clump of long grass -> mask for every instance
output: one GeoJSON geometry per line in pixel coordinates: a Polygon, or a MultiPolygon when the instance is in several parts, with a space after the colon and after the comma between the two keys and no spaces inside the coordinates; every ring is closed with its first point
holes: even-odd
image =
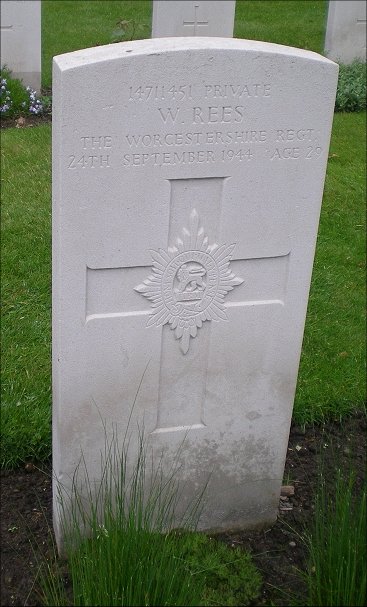
{"type": "Polygon", "coordinates": [[[331,495],[326,489],[325,474],[321,473],[321,483],[316,497],[314,522],[313,527],[306,539],[309,551],[309,569],[306,579],[308,583],[309,595],[309,605],[318,606],[362,606],[367,604],[366,588],[367,570],[366,545],[366,486],[356,496],[355,475],[351,472],[346,479],[338,468],[335,477],[335,492],[331,495]]]}
{"type": "Polygon", "coordinates": [[[260,575],[245,552],[231,550],[205,535],[194,532],[200,513],[203,496],[202,492],[183,510],[178,519],[177,510],[182,498],[175,474],[180,461],[181,447],[168,467],[163,456],[155,463],[149,455],[143,432],[139,434],[138,456],[131,467],[129,461],[129,440],[125,438],[121,449],[114,431],[111,439],[106,439],[105,452],[101,458],[101,479],[97,486],[89,479],[86,461],[82,459],[73,479],[71,489],[67,491],[61,485],[59,492],[64,561],[55,557],[52,562],[45,563],[41,575],[42,600],[45,605],[155,606],[173,605],[247,605],[259,592],[261,582],[260,575]]]}
{"type": "MultiPolygon", "coordinates": [[[[198,576],[189,575],[185,564],[175,553],[173,543],[167,539],[172,531],[178,496],[178,489],[175,479],[175,467],[178,462],[173,462],[168,472],[164,468],[162,459],[154,466],[154,462],[149,461],[143,433],[139,433],[139,444],[138,455],[133,467],[129,469],[128,439],[120,448],[115,431],[109,440],[105,429],[105,451],[101,458],[101,473],[98,485],[90,479],[86,462],[82,459],[75,473],[70,491],[60,485],[58,494],[61,522],[62,550],[67,562],[67,570],[72,585],[68,591],[60,581],[60,572],[50,572],[42,581],[46,605],[197,605],[201,591],[198,576]]],[[[190,513],[186,512],[181,521],[182,529],[194,524],[195,504],[190,513]]]]}

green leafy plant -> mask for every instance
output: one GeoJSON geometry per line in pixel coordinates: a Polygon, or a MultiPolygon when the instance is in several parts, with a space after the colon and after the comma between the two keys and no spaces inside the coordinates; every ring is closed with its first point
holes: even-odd
{"type": "Polygon", "coordinates": [[[26,89],[20,80],[11,77],[11,72],[4,66],[0,71],[1,84],[0,97],[0,111],[2,116],[12,116],[22,111],[23,105],[27,103],[28,99],[28,95],[26,89]]]}
{"type": "Polygon", "coordinates": [[[23,115],[39,115],[43,114],[49,110],[51,101],[49,97],[43,97],[30,87],[25,85],[18,79],[12,77],[11,72],[5,65],[0,71],[0,114],[5,117],[15,117],[23,115]]]}
{"type": "Polygon", "coordinates": [[[361,62],[356,61],[349,65],[340,64],[338,84],[335,107],[335,111],[344,112],[352,112],[361,111],[366,109],[366,64],[361,62]]]}
{"type": "Polygon", "coordinates": [[[192,533],[179,536],[174,540],[187,564],[190,572],[201,577],[203,588],[199,605],[208,606],[212,605],[235,606],[249,605],[260,594],[261,576],[252,562],[249,554],[240,548],[232,549],[222,542],[203,534],[192,533]]]}
{"type": "Polygon", "coordinates": [[[112,34],[112,42],[114,43],[124,41],[130,41],[136,39],[144,38],[148,32],[149,28],[148,24],[136,21],[133,19],[121,19],[116,24],[116,28],[112,34]]]}

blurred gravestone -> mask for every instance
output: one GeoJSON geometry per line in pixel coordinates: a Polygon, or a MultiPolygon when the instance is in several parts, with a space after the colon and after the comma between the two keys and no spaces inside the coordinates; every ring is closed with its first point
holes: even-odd
{"type": "Polygon", "coordinates": [[[153,0],[152,38],[161,37],[204,36],[233,37],[233,33],[235,12],[235,0],[214,0],[209,2],[201,0],[194,1],[188,0],[153,0]]]}
{"type": "MultiPolygon", "coordinates": [[[[131,429],[130,450],[133,461],[139,455],[137,424],[144,424],[148,446],[156,462],[163,451],[170,463],[181,445],[181,466],[176,475],[183,491],[180,507],[184,507],[210,478],[199,528],[217,530],[268,524],[276,519],[294,398],[333,115],[338,69],[336,64],[313,52],[254,41],[194,37],[128,42],[74,52],[54,58],[53,91],[53,459],[55,482],[69,488],[82,452],[90,480],[98,486],[105,437],[101,420],[124,436],[128,425],[131,429]]],[[[60,514],[55,490],[54,513],[56,537],[60,540],[60,514]]]]}
{"type": "Polygon", "coordinates": [[[325,54],[331,59],[346,64],[350,64],[355,60],[366,61],[366,1],[352,0],[345,1],[339,0],[330,0],[329,4],[327,24],[325,40],[325,54]]]}
{"type": "Polygon", "coordinates": [[[30,86],[35,90],[40,91],[41,85],[41,0],[22,1],[12,0],[1,0],[1,67],[5,65],[12,71],[12,75],[16,78],[22,79],[25,86],[30,86]]]}

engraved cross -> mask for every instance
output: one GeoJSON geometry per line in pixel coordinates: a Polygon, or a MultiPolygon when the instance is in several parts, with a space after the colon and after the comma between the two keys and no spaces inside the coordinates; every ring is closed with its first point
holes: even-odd
{"type": "Polygon", "coordinates": [[[193,33],[194,36],[198,35],[198,28],[201,27],[208,27],[209,23],[208,21],[199,21],[197,16],[197,12],[200,7],[200,5],[195,3],[194,8],[194,20],[192,21],[183,21],[183,25],[186,27],[193,27],[194,30],[193,33]]]}
{"type": "MultiPolygon", "coordinates": [[[[356,22],[358,26],[360,24],[361,24],[365,31],[366,25],[366,18],[357,18],[356,22]]],[[[365,51],[366,49],[366,43],[363,48],[365,51]]]]}
{"type": "MultiPolygon", "coordinates": [[[[174,327],[166,321],[164,325],[156,315],[157,309],[135,288],[143,283],[152,272],[153,261],[144,266],[104,268],[87,268],[86,301],[86,322],[130,317],[132,323],[142,323],[142,331],[160,331],[161,338],[158,390],[156,433],[205,428],[206,386],[210,353],[211,332],[216,330],[216,320],[229,335],[235,336],[237,323],[244,323],[253,309],[259,306],[272,306],[275,310],[283,305],[286,289],[289,254],[280,253],[276,256],[260,258],[242,258],[234,246],[229,267],[226,259],[218,258],[218,264],[223,267],[223,279],[235,287],[222,298],[224,318],[219,312],[203,321],[196,337],[190,340],[190,347],[184,354],[174,327]],[[226,264],[231,274],[226,273],[226,264]]],[[[170,214],[166,246],[166,251],[175,244],[177,238],[188,224],[188,215],[197,210],[210,244],[216,244],[219,251],[223,246],[220,236],[220,221],[224,178],[179,179],[170,181],[170,214]]],[[[191,255],[193,247],[191,241],[184,252],[167,259],[168,265],[182,255],[187,255],[188,267],[195,279],[188,288],[177,285],[177,290],[187,310],[196,291],[202,290],[201,278],[209,287],[212,272],[209,254],[205,253],[200,257],[191,255]]],[[[156,275],[163,288],[152,294],[153,298],[162,299],[166,280],[159,277],[158,271],[156,275]]],[[[173,270],[178,271],[182,264],[178,264],[173,270]]],[[[166,312],[162,307],[162,321],[166,312]]]]}

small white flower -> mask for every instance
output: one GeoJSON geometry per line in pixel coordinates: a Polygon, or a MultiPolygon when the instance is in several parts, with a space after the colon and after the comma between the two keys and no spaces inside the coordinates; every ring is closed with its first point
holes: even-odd
{"type": "Polygon", "coordinates": [[[104,525],[102,524],[101,524],[97,527],[99,527],[99,533],[97,535],[97,539],[100,539],[102,537],[108,537],[108,532],[104,525]]]}

